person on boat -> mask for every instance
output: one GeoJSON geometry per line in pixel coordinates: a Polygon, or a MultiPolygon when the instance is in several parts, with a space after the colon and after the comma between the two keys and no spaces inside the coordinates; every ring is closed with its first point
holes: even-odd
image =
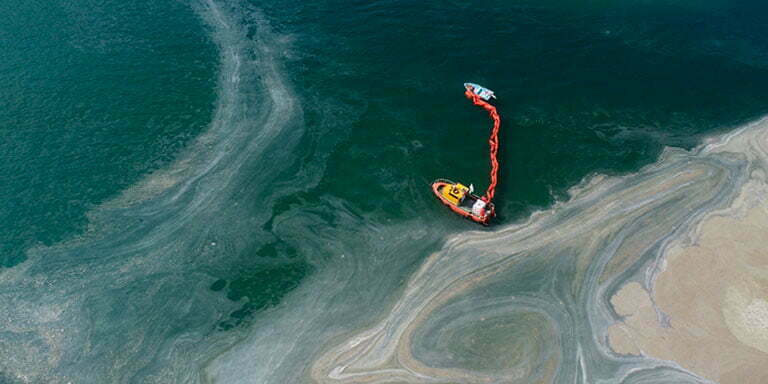
{"type": "Polygon", "coordinates": [[[473,205],[472,208],[472,214],[479,217],[484,217],[486,212],[486,202],[481,199],[477,199],[473,205]]]}

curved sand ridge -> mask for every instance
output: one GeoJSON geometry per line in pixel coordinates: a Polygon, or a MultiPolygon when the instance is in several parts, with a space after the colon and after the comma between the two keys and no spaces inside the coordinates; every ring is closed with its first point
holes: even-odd
{"type": "Polygon", "coordinates": [[[401,297],[375,326],[350,334],[328,347],[312,365],[310,375],[320,383],[420,383],[613,382],[636,383],[675,382],[766,382],[757,375],[765,370],[768,315],[765,242],[768,225],[766,171],[768,167],[768,120],[761,120],[694,151],[667,150],[658,162],[633,175],[609,178],[597,177],[572,191],[572,199],[521,223],[490,232],[467,232],[449,240],[441,251],[430,256],[408,284],[401,297]]]}

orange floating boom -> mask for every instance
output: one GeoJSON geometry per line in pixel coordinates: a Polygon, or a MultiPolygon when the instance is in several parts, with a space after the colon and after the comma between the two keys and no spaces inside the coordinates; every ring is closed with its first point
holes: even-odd
{"type": "Polygon", "coordinates": [[[497,160],[498,146],[498,132],[499,134],[501,120],[495,106],[492,105],[484,100],[477,94],[468,88],[465,90],[465,96],[472,101],[474,105],[483,107],[488,112],[494,123],[492,131],[489,139],[491,171],[490,172],[490,183],[485,194],[482,199],[487,203],[491,202],[495,194],[495,189],[497,185],[497,177],[499,165],[497,160]]]}
{"type": "Polygon", "coordinates": [[[494,197],[497,184],[498,164],[497,156],[498,152],[498,136],[501,120],[495,107],[486,101],[491,98],[495,98],[494,93],[488,89],[473,83],[465,83],[465,96],[472,101],[474,105],[483,107],[488,112],[494,123],[489,140],[491,169],[490,174],[490,183],[484,196],[480,197],[473,194],[473,189],[462,184],[453,182],[449,180],[439,179],[432,183],[432,188],[434,193],[439,200],[457,214],[481,224],[488,225],[490,220],[495,214],[495,208],[492,201],[494,197]]]}

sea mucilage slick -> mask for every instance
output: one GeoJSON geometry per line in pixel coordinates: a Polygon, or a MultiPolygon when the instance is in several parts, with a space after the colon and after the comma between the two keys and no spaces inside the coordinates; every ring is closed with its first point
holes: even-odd
{"type": "Polygon", "coordinates": [[[498,165],[497,157],[498,147],[498,134],[500,126],[500,118],[494,106],[488,102],[491,98],[495,98],[494,92],[488,89],[473,83],[465,83],[465,96],[472,101],[474,105],[483,107],[488,112],[494,123],[492,131],[489,139],[491,168],[489,185],[485,195],[481,197],[473,194],[474,190],[472,186],[468,187],[463,184],[444,179],[439,179],[433,182],[432,189],[438,199],[456,213],[466,218],[486,226],[489,225],[489,221],[495,214],[495,208],[492,201],[494,196],[497,183],[498,165]]]}

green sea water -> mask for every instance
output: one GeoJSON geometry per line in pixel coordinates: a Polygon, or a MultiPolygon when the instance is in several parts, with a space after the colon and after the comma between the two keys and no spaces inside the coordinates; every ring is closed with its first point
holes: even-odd
{"type": "MultiPolygon", "coordinates": [[[[0,219],[0,380],[10,382],[227,382],[296,383],[309,381],[312,357],[343,334],[371,325],[388,311],[428,255],[442,248],[449,237],[482,229],[451,214],[433,198],[429,185],[435,178],[448,178],[486,188],[488,116],[463,97],[462,82],[473,81],[496,90],[502,123],[496,228],[513,224],[568,197],[567,190],[593,174],[629,174],[656,160],[665,146],[692,148],[704,139],[763,116],[768,110],[768,8],[760,2],[690,1],[601,2],[549,1],[422,2],[388,1],[117,1],[41,2],[14,0],[0,19],[0,219]]],[[[550,360],[552,347],[568,339],[542,324],[542,310],[514,314],[496,324],[509,338],[496,341],[493,332],[443,345],[440,340],[413,348],[426,360],[452,350],[455,366],[470,370],[484,364],[504,370],[506,360],[480,353],[487,344],[499,351],[523,338],[525,346],[505,351],[550,360]]],[[[538,267],[531,266],[531,278],[498,290],[512,296],[540,285],[538,267]]],[[[565,357],[555,382],[595,382],[574,374],[572,361],[565,357]]],[[[618,369],[595,370],[602,381],[616,382],[618,369]]],[[[680,380],[678,371],[658,375],[680,380]]]]}

